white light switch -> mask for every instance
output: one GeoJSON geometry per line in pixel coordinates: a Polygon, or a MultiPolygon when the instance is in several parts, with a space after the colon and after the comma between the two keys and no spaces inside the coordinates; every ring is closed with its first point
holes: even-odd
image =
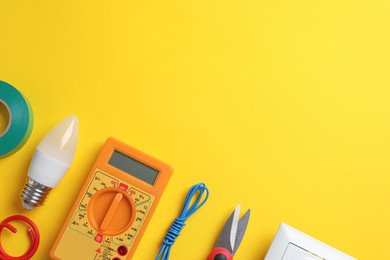
{"type": "Polygon", "coordinates": [[[279,228],[264,260],[356,260],[356,259],[338,250],[295,229],[283,223],[279,227],[279,228]]]}

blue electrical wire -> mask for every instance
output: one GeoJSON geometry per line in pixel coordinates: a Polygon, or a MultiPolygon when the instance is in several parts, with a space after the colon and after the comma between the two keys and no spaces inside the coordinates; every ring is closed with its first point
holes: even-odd
{"type": "Polygon", "coordinates": [[[193,185],[190,189],[185,200],[183,208],[179,217],[175,219],[170,227],[166,236],[163,240],[163,244],[155,260],[168,260],[170,255],[171,247],[174,243],[176,239],[180,234],[181,229],[185,226],[185,221],[199,209],[207,200],[209,195],[209,191],[204,183],[198,183],[200,184],[193,185]],[[199,194],[193,204],[189,207],[190,204],[196,194],[199,194]],[[205,196],[202,195],[205,194],[205,196]]]}

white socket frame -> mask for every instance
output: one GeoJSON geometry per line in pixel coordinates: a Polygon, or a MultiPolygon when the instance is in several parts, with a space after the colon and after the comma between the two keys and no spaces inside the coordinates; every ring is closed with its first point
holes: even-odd
{"type": "Polygon", "coordinates": [[[264,260],[358,260],[328,245],[305,234],[300,231],[293,228],[284,223],[281,223],[264,260]]]}

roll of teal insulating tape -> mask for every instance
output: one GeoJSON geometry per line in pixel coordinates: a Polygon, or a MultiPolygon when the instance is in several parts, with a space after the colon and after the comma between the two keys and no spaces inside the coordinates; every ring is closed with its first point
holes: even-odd
{"type": "Polygon", "coordinates": [[[33,125],[33,115],[31,107],[29,103],[19,91],[15,88],[6,82],[0,81],[0,101],[6,108],[9,114],[9,120],[8,124],[6,128],[0,135],[0,158],[8,156],[12,154],[21,148],[27,141],[32,131],[33,125]]]}

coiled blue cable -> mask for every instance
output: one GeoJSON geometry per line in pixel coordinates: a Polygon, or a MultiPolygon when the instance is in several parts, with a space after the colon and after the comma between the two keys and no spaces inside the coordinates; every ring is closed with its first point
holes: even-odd
{"type": "Polygon", "coordinates": [[[185,225],[185,221],[192,215],[201,207],[202,207],[207,200],[209,195],[209,191],[204,183],[198,183],[200,184],[193,185],[190,189],[188,193],[181,213],[178,218],[176,218],[170,227],[166,236],[163,240],[163,244],[155,260],[168,260],[170,255],[171,248],[174,243],[176,239],[180,234],[180,232],[185,225]],[[190,207],[190,204],[194,197],[197,193],[198,195],[194,202],[190,207]],[[205,196],[202,195],[205,194],[205,196]]]}

